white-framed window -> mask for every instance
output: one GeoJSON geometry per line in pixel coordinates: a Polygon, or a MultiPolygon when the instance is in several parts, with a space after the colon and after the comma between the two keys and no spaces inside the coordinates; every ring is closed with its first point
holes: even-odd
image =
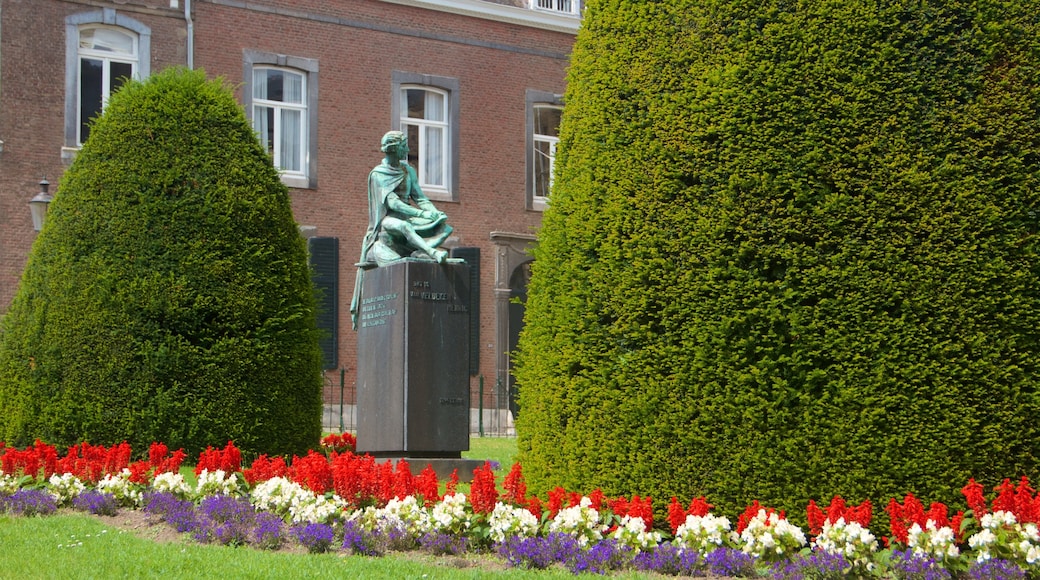
{"type": "Polygon", "coordinates": [[[553,174],[560,120],[562,115],[562,107],[551,105],[540,104],[534,106],[533,157],[534,202],[545,204],[548,200],[553,178],[553,174]]]}
{"type": "Polygon", "coordinates": [[[245,81],[242,94],[245,109],[259,140],[272,157],[273,164],[279,169],[283,183],[294,188],[316,188],[318,109],[317,103],[318,81],[318,60],[247,50],[243,52],[245,81]]]}
{"type": "Polygon", "coordinates": [[[427,87],[413,86],[403,86],[401,90],[401,129],[408,137],[409,152],[408,161],[416,169],[421,187],[426,192],[448,192],[448,178],[450,173],[448,147],[449,128],[448,117],[448,94],[444,91],[427,87]]]}
{"type": "Polygon", "coordinates": [[[531,8],[542,10],[578,15],[580,12],[580,0],[531,0],[531,8]]]}
{"type": "Polygon", "coordinates": [[[307,132],[306,77],[300,73],[285,69],[257,65],[253,70],[252,97],[252,122],[259,139],[272,157],[275,166],[286,175],[305,177],[307,132]]]}
{"type": "Polygon", "coordinates": [[[458,79],[393,71],[393,128],[402,131],[408,136],[409,154],[408,162],[416,169],[421,187],[426,195],[432,199],[446,201],[457,201],[459,109],[458,98],[459,86],[458,79]]]}
{"type": "Polygon", "coordinates": [[[78,101],[78,143],[81,144],[87,140],[90,130],[90,121],[100,115],[112,94],[128,80],[135,78],[138,60],[138,36],[131,31],[109,26],[87,25],[80,27],[79,34],[78,101]]]}
{"type": "Polygon", "coordinates": [[[533,210],[544,210],[548,202],[553,179],[557,145],[559,141],[559,128],[563,110],[562,96],[544,91],[528,90],[526,95],[527,111],[527,156],[527,208],[533,210]]]}
{"type": "Polygon", "coordinates": [[[150,75],[150,48],[151,32],[149,27],[110,8],[66,16],[65,135],[62,156],[64,161],[69,162],[89,136],[91,120],[100,115],[112,94],[128,79],[143,79],[150,75]]]}

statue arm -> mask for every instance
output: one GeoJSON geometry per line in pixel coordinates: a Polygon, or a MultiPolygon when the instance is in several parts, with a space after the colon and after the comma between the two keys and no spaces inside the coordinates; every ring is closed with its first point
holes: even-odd
{"type": "Polygon", "coordinates": [[[418,207],[425,212],[430,212],[422,216],[431,219],[435,219],[444,213],[439,211],[423,192],[420,187],[415,169],[409,165],[405,165],[407,174],[409,196],[413,199],[418,207]]]}
{"type": "Polygon", "coordinates": [[[392,212],[409,217],[422,217],[424,213],[423,209],[415,207],[401,200],[395,192],[387,194],[385,203],[388,209],[392,212]]]}

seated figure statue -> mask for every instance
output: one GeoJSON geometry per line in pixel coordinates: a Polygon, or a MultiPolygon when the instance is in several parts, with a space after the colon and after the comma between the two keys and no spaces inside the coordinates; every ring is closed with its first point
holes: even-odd
{"type": "Polygon", "coordinates": [[[370,172],[368,180],[369,224],[362,246],[361,264],[382,266],[407,257],[432,260],[443,264],[448,253],[439,247],[452,232],[452,228],[446,223],[447,215],[437,210],[420,188],[416,172],[406,161],[409,150],[406,135],[399,131],[391,131],[382,136],[381,149],[385,155],[383,161],[370,172]]]}
{"type": "Polygon", "coordinates": [[[367,231],[363,241],[351,310],[353,327],[357,329],[357,315],[365,269],[383,266],[408,258],[445,263],[448,252],[440,247],[454,230],[446,223],[447,215],[436,209],[420,188],[416,171],[406,162],[409,150],[406,135],[399,131],[391,131],[382,136],[381,147],[385,159],[369,173],[368,184],[369,218],[367,231]]]}

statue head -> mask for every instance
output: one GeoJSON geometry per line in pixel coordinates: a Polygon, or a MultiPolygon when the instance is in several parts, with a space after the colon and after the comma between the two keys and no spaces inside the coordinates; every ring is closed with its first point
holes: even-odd
{"type": "Polygon", "coordinates": [[[380,150],[385,153],[395,150],[399,147],[401,143],[407,143],[407,136],[402,131],[389,131],[382,137],[380,150]]]}

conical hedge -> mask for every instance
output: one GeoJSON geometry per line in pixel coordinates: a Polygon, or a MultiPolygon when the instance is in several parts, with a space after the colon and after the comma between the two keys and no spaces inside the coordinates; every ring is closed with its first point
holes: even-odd
{"type": "Polygon", "coordinates": [[[732,515],[754,500],[800,514],[809,499],[869,499],[878,507],[911,491],[923,500],[962,503],[958,490],[972,477],[989,487],[1006,477],[1040,476],[1040,265],[1037,210],[1040,199],[1040,2],[994,0],[790,2],[589,0],[572,58],[555,184],[539,237],[516,368],[520,400],[519,457],[531,488],[649,494],[662,506],[670,496],[700,496],[732,515]]]}
{"type": "Polygon", "coordinates": [[[233,440],[244,451],[302,454],[320,439],[321,391],[320,356],[305,245],[294,222],[287,191],[230,90],[219,81],[208,81],[203,72],[170,69],[141,82],[130,82],[114,95],[70,168],[65,173],[9,311],[3,320],[0,348],[0,439],[21,446],[37,438],[56,445],[79,443],[110,444],[125,440],[142,450],[155,440],[193,452],[233,440]]]}

